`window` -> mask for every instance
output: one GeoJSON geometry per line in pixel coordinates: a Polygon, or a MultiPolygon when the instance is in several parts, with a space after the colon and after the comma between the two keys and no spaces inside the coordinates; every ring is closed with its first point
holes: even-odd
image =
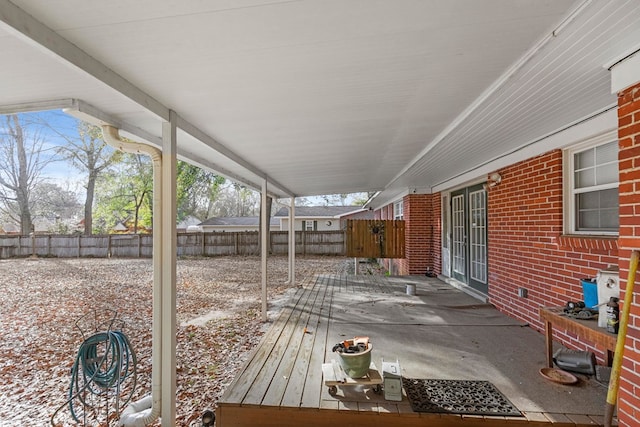
{"type": "Polygon", "coordinates": [[[394,209],[393,213],[394,217],[394,220],[402,220],[403,218],[403,200],[396,202],[395,201],[393,210],[394,209]]]}
{"type": "Polygon", "coordinates": [[[618,176],[618,142],[609,140],[609,142],[588,145],[570,149],[565,152],[565,178],[568,183],[567,196],[565,202],[565,232],[572,234],[606,234],[613,235],[617,234],[619,225],[618,176]]]}
{"type": "Polygon", "coordinates": [[[303,221],[303,230],[308,231],[316,231],[317,229],[317,221],[312,221],[307,220],[303,221]]]}

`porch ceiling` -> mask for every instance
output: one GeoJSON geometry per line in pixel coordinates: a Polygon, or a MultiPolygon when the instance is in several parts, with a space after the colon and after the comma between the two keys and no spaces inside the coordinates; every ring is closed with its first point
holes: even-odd
{"type": "Polygon", "coordinates": [[[265,175],[275,182],[269,190],[280,197],[383,190],[388,197],[414,187],[428,189],[485,164],[570,124],[613,106],[616,100],[609,90],[609,72],[602,66],[640,40],[640,3],[634,1],[514,0],[407,0],[385,1],[357,0],[289,1],[267,0],[228,0],[192,1],[152,0],[93,2],[82,0],[0,0],[0,51],[4,56],[0,70],[0,111],[27,109],[39,101],[75,99],[85,102],[130,131],[157,143],[168,108],[180,116],[178,143],[180,157],[256,186],[265,175]]]}

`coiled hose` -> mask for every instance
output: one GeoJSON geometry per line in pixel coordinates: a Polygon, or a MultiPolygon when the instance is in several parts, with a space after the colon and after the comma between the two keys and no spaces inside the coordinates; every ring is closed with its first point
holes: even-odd
{"type": "Polygon", "coordinates": [[[71,373],[71,380],[67,402],[53,414],[51,421],[62,407],[68,404],[73,419],[77,422],[81,422],[74,406],[74,402],[76,398],[81,402],[84,408],[94,406],[87,399],[92,395],[107,398],[115,397],[114,405],[117,413],[120,406],[125,406],[130,400],[136,387],[136,356],[126,335],[120,331],[108,331],[95,334],[85,339],[79,348],[71,373]],[[126,380],[131,380],[133,384],[127,384],[127,394],[122,402],[120,395],[126,380]]]}

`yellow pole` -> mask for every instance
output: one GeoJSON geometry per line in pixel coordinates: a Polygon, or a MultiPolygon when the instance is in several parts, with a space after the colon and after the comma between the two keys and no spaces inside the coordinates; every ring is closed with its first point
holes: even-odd
{"type": "Polygon", "coordinates": [[[620,320],[615,352],[608,390],[605,410],[604,421],[605,427],[611,427],[615,405],[616,405],[619,386],[620,371],[623,359],[623,355],[630,309],[633,298],[633,291],[637,267],[640,256],[639,250],[633,250],[631,256],[625,296],[624,303],[620,316],[620,320]]]}

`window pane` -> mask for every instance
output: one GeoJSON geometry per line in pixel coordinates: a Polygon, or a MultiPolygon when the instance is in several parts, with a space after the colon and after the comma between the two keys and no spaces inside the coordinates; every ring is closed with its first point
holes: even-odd
{"type": "Polygon", "coordinates": [[[601,227],[605,229],[613,230],[618,231],[619,225],[619,210],[616,206],[616,208],[606,209],[601,212],[601,227]]]}
{"type": "Polygon", "coordinates": [[[577,230],[582,231],[617,231],[619,223],[618,210],[618,189],[611,189],[584,193],[576,195],[576,214],[577,230]]]}
{"type": "Polygon", "coordinates": [[[619,205],[618,189],[608,189],[610,190],[605,190],[598,192],[600,193],[601,205],[604,208],[617,208],[619,205]]]}
{"type": "Polygon", "coordinates": [[[596,164],[600,165],[606,163],[613,162],[617,163],[618,159],[618,146],[617,142],[612,142],[597,147],[595,148],[596,152],[596,164]]]}
{"type": "Polygon", "coordinates": [[[595,173],[593,168],[583,170],[575,173],[575,188],[581,188],[593,186],[595,183],[595,173]]]}
{"type": "Polygon", "coordinates": [[[598,192],[592,192],[588,193],[583,193],[579,195],[578,204],[578,208],[580,211],[596,209],[600,208],[600,198],[598,192]]]}
{"type": "Polygon", "coordinates": [[[590,230],[594,230],[599,228],[599,216],[597,211],[579,211],[579,225],[580,223],[579,229],[585,231],[590,230]]]}
{"type": "Polygon", "coordinates": [[[574,156],[575,169],[581,169],[589,167],[593,167],[595,164],[595,157],[593,148],[576,154],[574,156]]]}
{"type": "Polygon", "coordinates": [[[618,163],[610,163],[605,165],[596,167],[596,185],[600,185],[605,184],[614,183],[618,181],[618,163]]]}

